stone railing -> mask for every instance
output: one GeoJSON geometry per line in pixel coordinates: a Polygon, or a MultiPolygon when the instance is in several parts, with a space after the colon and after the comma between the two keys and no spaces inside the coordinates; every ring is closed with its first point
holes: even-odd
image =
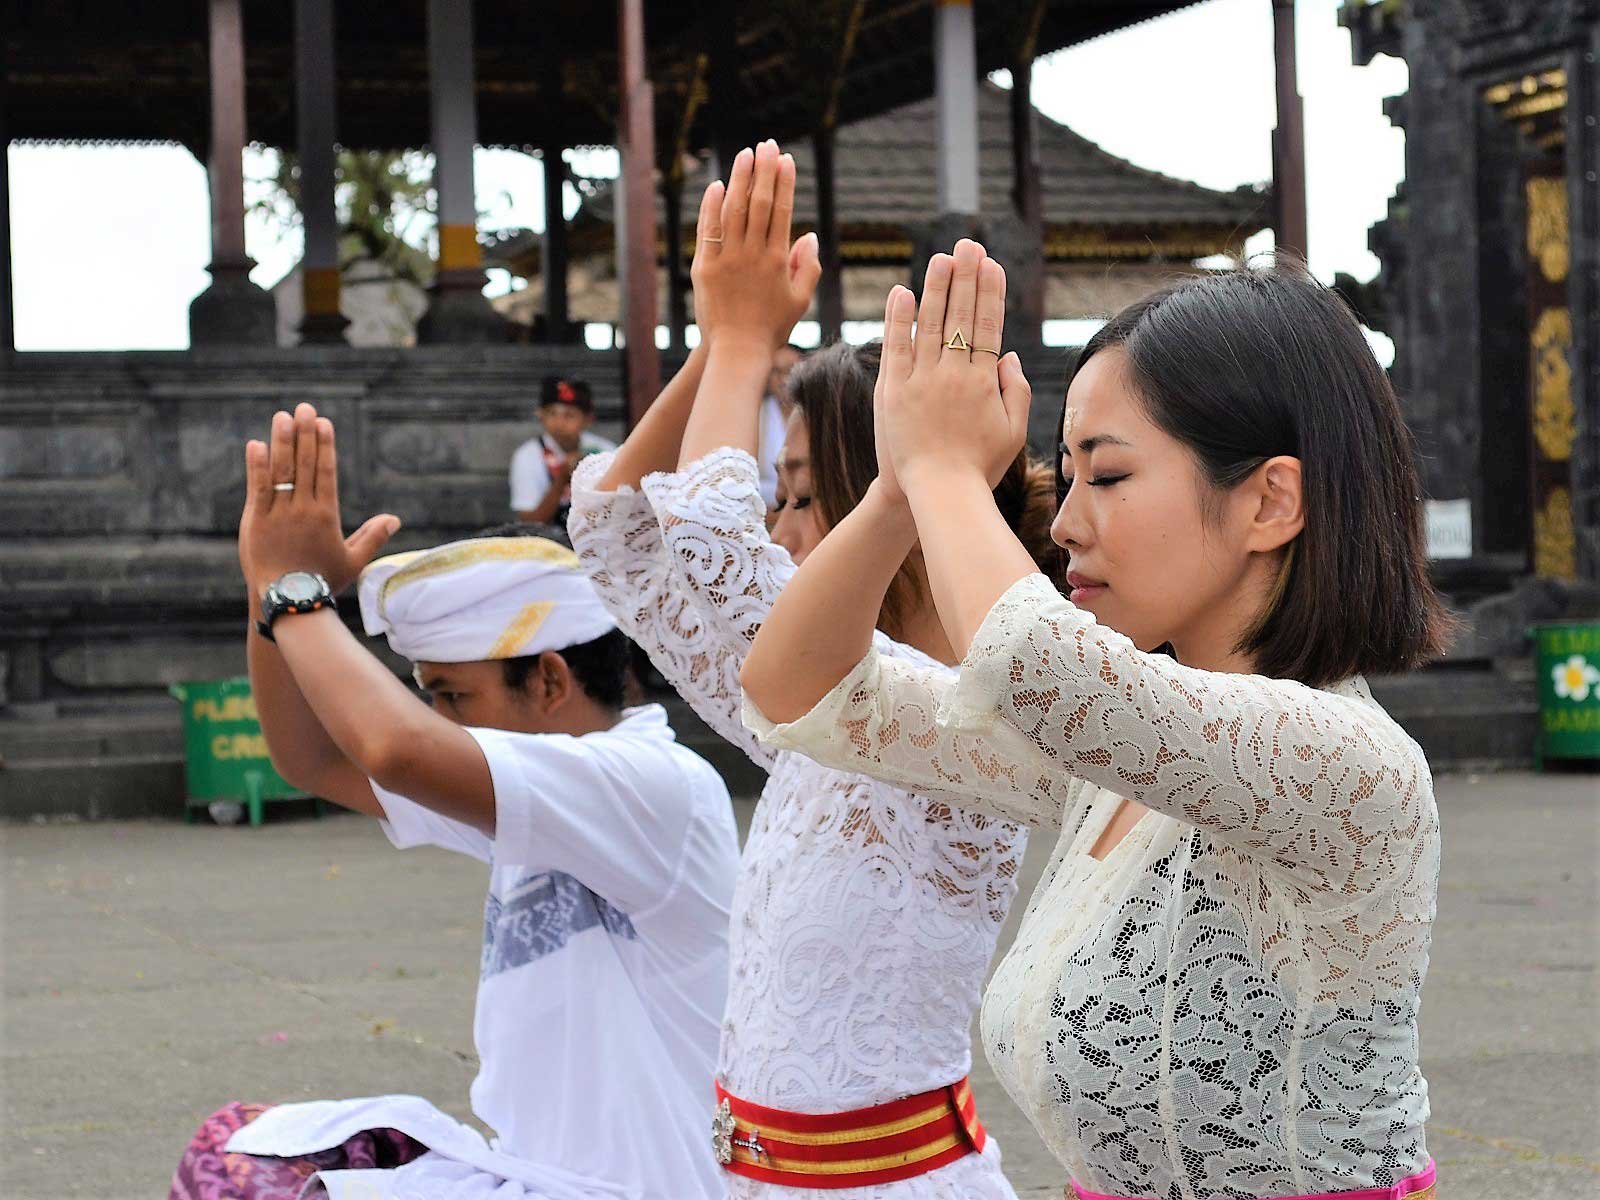
{"type": "Polygon", "coordinates": [[[599,432],[616,437],[622,428],[621,361],[619,353],[537,347],[450,347],[379,351],[305,347],[156,353],[18,355],[0,377],[0,708],[44,710],[160,689],[180,678],[215,677],[242,669],[242,601],[234,545],[243,487],[243,443],[266,432],[273,411],[307,400],[335,421],[339,436],[341,497],[347,524],[390,510],[406,522],[397,547],[431,544],[509,519],[507,469],[515,447],[536,433],[535,408],[541,378],[550,372],[584,378],[595,388],[599,432]]]}

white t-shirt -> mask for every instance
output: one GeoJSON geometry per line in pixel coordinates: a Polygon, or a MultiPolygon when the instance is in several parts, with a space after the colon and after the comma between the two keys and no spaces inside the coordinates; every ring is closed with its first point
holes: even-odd
{"type": "MultiPolygon", "coordinates": [[[[542,501],[551,486],[551,474],[546,461],[546,453],[561,455],[565,453],[546,435],[542,434],[523,443],[514,453],[510,468],[510,508],[515,512],[531,511],[542,501]]],[[[616,445],[586,429],[580,436],[578,450],[584,455],[616,449],[616,445]]]]}
{"type": "MultiPolygon", "coordinates": [[[[474,1032],[481,1067],[471,1089],[472,1111],[499,1135],[490,1148],[496,1158],[537,1165],[515,1176],[531,1187],[520,1196],[559,1196],[566,1173],[656,1200],[722,1196],[726,1186],[711,1150],[712,1084],[728,974],[728,922],[739,851],[728,792],[714,768],[676,741],[662,708],[630,709],[613,729],[580,737],[471,729],[490,765],[496,800],[495,838],[373,785],[387,816],[382,826],[396,847],[439,846],[476,857],[491,865],[474,1032]]],[[[379,1196],[473,1196],[462,1163],[503,1176],[508,1168],[429,1120],[419,1128],[399,1096],[362,1102],[359,1128],[401,1127],[437,1152],[381,1176],[379,1196]]],[[[299,1153],[280,1116],[268,1124],[271,1150],[244,1136],[280,1111],[271,1110],[229,1144],[252,1153],[299,1153]]],[[[326,1107],[290,1105],[315,1117],[319,1130],[336,1128],[326,1107]]],[[[335,1171],[323,1176],[336,1198],[344,1189],[335,1171]]]]}
{"type": "Polygon", "coordinates": [[[776,506],[777,465],[785,441],[787,424],[781,402],[776,396],[764,397],[759,413],[758,436],[759,449],[757,454],[759,486],[762,496],[769,511],[776,506]]]}

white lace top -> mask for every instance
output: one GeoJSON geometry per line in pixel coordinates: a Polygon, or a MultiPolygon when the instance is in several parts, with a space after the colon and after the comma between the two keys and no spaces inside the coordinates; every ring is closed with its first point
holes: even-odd
{"type": "Polygon", "coordinates": [[[1016,583],[995,605],[975,638],[958,680],[874,652],[799,722],[775,727],[749,706],[745,717],[766,743],[907,786],[946,788],[997,815],[1062,829],[1056,852],[982,1005],[984,1045],[1002,1082],[1076,1181],[1100,1194],[1182,1200],[1301,1195],[1390,1185],[1426,1166],[1427,1088],[1419,1069],[1417,1020],[1437,891],[1439,834],[1430,773],[1419,747],[1382,711],[1359,678],[1327,691],[1265,677],[1199,671],[1138,650],[1034,575],[1016,583]],[[1151,809],[1101,862],[1089,854],[1124,796],[1151,809]]]}
{"type": "MultiPolygon", "coordinates": [[[[728,1006],[721,1035],[718,1074],[729,1091],[754,1103],[801,1112],[840,1112],[870,1106],[953,1083],[970,1072],[970,1028],[1025,849],[1025,833],[1013,824],[764,746],[741,724],[738,674],[750,643],[795,565],[768,537],[756,461],[742,451],[720,450],[678,472],[647,476],[642,492],[594,490],[614,456],[592,456],[575,472],[570,532],[583,564],[613,615],[704,720],[770,772],[745,848],[732,905],[728,1006]]],[[[989,1149],[902,1183],[829,1192],[843,1200],[885,1197],[937,1200],[1014,1200],[992,1138],[989,1149]]],[[[878,653],[937,677],[954,679],[954,670],[879,634],[878,653]]],[[[731,1196],[815,1200],[815,1194],[729,1175],[731,1196]]]]}

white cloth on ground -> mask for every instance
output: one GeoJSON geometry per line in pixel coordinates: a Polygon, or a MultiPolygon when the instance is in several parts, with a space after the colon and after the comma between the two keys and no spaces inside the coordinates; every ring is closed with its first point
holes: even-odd
{"type": "MultiPolygon", "coordinates": [[[[275,1109],[234,1135],[228,1149],[283,1155],[309,1153],[331,1119],[403,1128],[434,1152],[382,1176],[382,1198],[416,1195],[449,1200],[477,1195],[456,1163],[521,1184],[528,1199],[566,1200],[569,1195],[681,1200],[722,1195],[722,1174],[711,1152],[712,1070],[726,990],[728,913],[737,865],[737,838],[725,785],[709,764],[677,743],[661,707],[630,710],[612,730],[575,737],[471,729],[490,766],[497,800],[494,838],[373,785],[387,816],[382,826],[397,847],[439,845],[491,864],[474,1032],[481,1065],[471,1090],[472,1111],[499,1135],[486,1148],[441,1114],[425,1118],[425,1128],[446,1130],[439,1143],[403,1123],[432,1108],[412,1097],[398,1106],[381,1098],[275,1109]]],[[[342,1173],[326,1172],[323,1179],[338,1200],[342,1173]]]]}
{"type": "MultiPolygon", "coordinates": [[[[1015,889],[1026,837],[1016,825],[960,810],[946,800],[818,766],[802,756],[769,751],[741,726],[738,674],[751,640],[794,568],[793,559],[767,536],[756,461],[743,451],[718,450],[674,473],[647,476],[643,492],[594,490],[613,459],[602,455],[580,466],[574,479],[571,537],[598,590],[622,626],[702,718],[770,772],[748,836],[734,900],[728,1004],[717,1071],[730,1091],[755,1103],[800,1112],[841,1112],[890,1101],[955,1082],[970,1072],[971,1027],[985,975],[1015,889]]],[[[1000,1168],[999,1142],[991,1138],[988,1149],[921,1176],[890,1184],[829,1192],[840,1200],[1015,1200],[1000,1168]]],[[[817,1200],[814,1192],[729,1175],[729,1193],[737,1200],[817,1200]]],[[[951,673],[914,649],[878,635],[881,652],[924,668],[951,673]]]]}
{"type": "Polygon", "coordinates": [[[1423,753],[1356,678],[1325,690],[1282,679],[1198,670],[1137,648],[1033,574],[999,598],[972,642],[958,680],[871,652],[807,715],[777,727],[748,705],[745,718],[766,744],[907,786],[947,786],[994,815],[1062,829],[1053,857],[984,999],[981,1033],[1001,1082],[1075,1181],[1100,1193],[1186,1200],[1313,1194],[1388,1186],[1426,1166],[1427,1087],[1419,1068],[1418,1017],[1436,899],[1440,844],[1432,781],[1423,753]],[[1101,861],[1090,853],[1126,797],[1150,809],[1101,861]]]}

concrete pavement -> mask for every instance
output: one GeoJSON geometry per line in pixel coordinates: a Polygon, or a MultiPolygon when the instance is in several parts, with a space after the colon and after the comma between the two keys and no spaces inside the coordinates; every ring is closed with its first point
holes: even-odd
{"type": "MultiPolygon", "coordinates": [[[[364,817],[276,820],[259,830],[149,822],[0,826],[4,866],[0,903],[0,1049],[0,1195],[9,1200],[128,1200],[163,1197],[173,1164],[197,1121],[227,1098],[282,1100],[405,1091],[421,1094],[463,1119],[472,1072],[471,1007],[481,927],[483,868],[440,851],[395,852],[364,817]]],[[[1600,917],[1600,776],[1508,774],[1438,780],[1445,844],[1439,920],[1423,1015],[1424,1068],[1434,1091],[1430,1140],[1445,1200],[1563,1200],[1600,1195],[1600,1049],[1596,965],[1600,917]]],[[[1060,1196],[1062,1173],[990,1075],[978,1051],[974,1075],[981,1112],[1004,1148],[1008,1173],[1024,1200],[1060,1196]]],[[[1023,895],[1029,892],[1050,848],[1041,837],[1031,848],[1023,895]]]]}

